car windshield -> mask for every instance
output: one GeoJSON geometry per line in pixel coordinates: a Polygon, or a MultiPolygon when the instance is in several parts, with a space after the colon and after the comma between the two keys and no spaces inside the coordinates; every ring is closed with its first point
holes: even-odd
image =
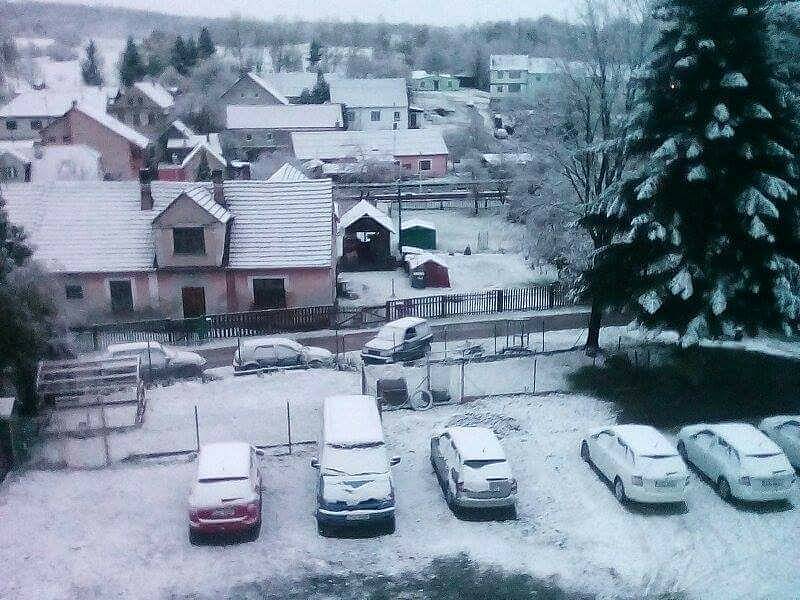
{"type": "Polygon", "coordinates": [[[381,444],[375,446],[356,448],[340,448],[332,446],[325,446],[321,459],[322,475],[358,475],[381,474],[386,472],[388,463],[385,446],[381,444]]]}
{"type": "Polygon", "coordinates": [[[464,461],[464,465],[471,468],[476,469],[489,465],[497,464],[506,462],[506,459],[493,459],[489,460],[468,460],[464,461]]]}
{"type": "Polygon", "coordinates": [[[396,328],[390,327],[385,327],[380,329],[376,337],[376,339],[393,341],[398,340],[404,340],[404,331],[396,328]]]}

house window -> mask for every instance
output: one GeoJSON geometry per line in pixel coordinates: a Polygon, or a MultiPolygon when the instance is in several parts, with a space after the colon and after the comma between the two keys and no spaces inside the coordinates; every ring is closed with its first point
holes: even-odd
{"type": "Polygon", "coordinates": [[[502,93],[504,92],[504,86],[502,85],[498,85],[497,88],[497,92],[502,93]]]}
{"type": "Polygon", "coordinates": [[[371,121],[376,122],[377,122],[381,120],[381,112],[382,111],[379,110],[375,111],[371,111],[371,121]]]}
{"type": "Polygon", "coordinates": [[[521,71],[510,71],[509,74],[509,78],[516,79],[520,78],[521,76],[521,71]]]}
{"type": "Polygon", "coordinates": [[[400,121],[401,117],[401,112],[399,111],[395,111],[394,114],[394,121],[400,121]]]}
{"type": "Polygon", "coordinates": [[[40,130],[42,127],[42,121],[40,120],[31,120],[30,123],[30,128],[33,130],[40,130]]]}
{"type": "Polygon", "coordinates": [[[431,170],[431,161],[429,160],[420,160],[419,163],[419,170],[422,171],[427,171],[431,170]]]}
{"type": "Polygon", "coordinates": [[[252,280],[253,290],[253,300],[254,308],[260,309],[279,308],[285,308],[286,302],[284,283],[284,279],[262,278],[255,278],[252,280]]]}
{"type": "Polygon", "coordinates": [[[518,84],[509,84],[508,87],[508,91],[511,92],[516,93],[520,92],[521,88],[521,84],[516,83],[518,84]]]}
{"type": "Polygon", "coordinates": [[[202,227],[189,227],[187,228],[173,228],[173,242],[174,254],[193,255],[205,255],[204,231],[202,227]]]}
{"type": "Polygon", "coordinates": [[[393,130],[397,130],[398,129],[398,125],[400,125],[396,122],[394,122],[393,125],[393,130]]]}
{"type": "Polygon", "coordinates": [[[78,284],[65,284],[65,295],[67,300],[78,300],[83,299],[84,295],[83,287],[78,284]]]}
{"type": "Polygon", "coordinates": [[[67,144],[71,143],[71,139],[70,136],[63,136],[62,139],[62,143],[67,144]]]}
{"type": "Polygon", "coordinates": [[[17,129],[17,122],[14,120],[7,120],[6,123],[6,129],[12,131],[17,129]]]}
{"type": "Polygon", "coordinates": [[[133,297],[131,280],[118,280],[116,281],[109,281],[111,308],[113,313],[120,313],[131,312],[133,309],[133,297]]]}

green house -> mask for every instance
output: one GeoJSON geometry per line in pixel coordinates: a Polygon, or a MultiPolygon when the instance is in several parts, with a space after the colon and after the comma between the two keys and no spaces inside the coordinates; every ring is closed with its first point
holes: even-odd
{"type": "Polygon", "coordinates": [[[417,219],[411,219],[402,223],[401,232],[401,245],[413,247],[428,250],[435,250],[437,247],[437,233],[436,226],[429,222],[417,219]]]}
{"type": "Polygon", "coordinates": [[[458,78],[448,73],[431,73],[421,70],[419,71],[412,71],[411,78],[411,86],[414,91],[455,91],[460,89],[460,82],[458,78]]]}

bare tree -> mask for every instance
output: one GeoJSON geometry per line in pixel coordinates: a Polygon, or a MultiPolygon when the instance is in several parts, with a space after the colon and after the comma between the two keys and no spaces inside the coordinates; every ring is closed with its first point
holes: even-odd
{"type": "MultiPolygon", "coordinates": [[[[634,107],[636,91],[636,74],[645,62],[650,46],[652,28],[646,14],[645,0],[583,0],[581,23],[583,34],[563,46],[563,59],[560,66],[563,81],[562,108],[566,126],[561,147],[552,154],[573,194],[572,207],[578,223],[588,235],[595,250],[604,246],[613,234],[613,230],[585,218],[595,210],[598,204],[613,200],[615,190],[629,166],[630,156],[626,140],[629,117],[634,107]]],[[[599,335],[602,319],[602,308],[593,300],[586,346],[588,354],[599,350],[599,335]]]]}

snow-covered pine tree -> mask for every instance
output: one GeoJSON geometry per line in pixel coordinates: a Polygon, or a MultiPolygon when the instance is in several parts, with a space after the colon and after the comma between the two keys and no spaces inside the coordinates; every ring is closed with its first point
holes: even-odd
{"type": "Polygon", "coordinates": [[[800,205],[797,188],[797,161],[791,150],[797,129],[787,109],[790,98],[786,89],[777,82],[770,58],[765,19],[770,0],[662,0],[655,13],[661,28],[649,68],[640,75],[640,105],[628,141],[638,159],[636,171],[623,184],[615,201],[602,203],[602,213],[593,217],[625,224],[610,244],[597,252],[591,268],[584,274],[588,292],[607,306],[630,309],[644,325],[678,330],[687,345],[703,337],[732,333],[740,325],[752,334],[761,329],[787,329],[800,318],[800,299],[791,290],[786,274],[800,273],[800,205]]]}

